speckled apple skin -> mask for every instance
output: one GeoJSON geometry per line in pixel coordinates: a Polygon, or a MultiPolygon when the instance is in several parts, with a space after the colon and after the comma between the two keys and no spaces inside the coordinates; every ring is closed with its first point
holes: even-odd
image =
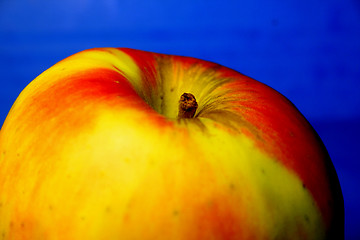
{"type": "Polygon", "coordinates": [[[22,240],[93,239],[157,240],[246,239],[342,239],[344,223],[343,199],[337,176],[327,152],[314,130],[293,104],[272,88],[230,69],[217,64],[193,58],[160,54],[121,48],[100,48],[83,51],[68,57],[42,73],[23,90],[12,107],[0,132],[0,239],[22,240]],[[199,105],[194,119],[176,119],[180,95],[186,92],[193,93],[199,105]]]}

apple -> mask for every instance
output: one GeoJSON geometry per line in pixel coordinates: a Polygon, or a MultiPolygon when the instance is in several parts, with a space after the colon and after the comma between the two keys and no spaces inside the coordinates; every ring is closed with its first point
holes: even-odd
{"type": "Polygon", "coordinates": [[[118,239],[131,240],[164,239],[168,240],[233,239],[344,239],[344,206],[340,185],[330,158],[321,140],[308,122],[292,103],[279,93],[266,85],[223,66],[194,58],[161,54],[123,48],[98,48],[83,51],[64,59],[41,74],[23,90],[12,107],[0,131],[0,236],[4,239],[118,239]]]}

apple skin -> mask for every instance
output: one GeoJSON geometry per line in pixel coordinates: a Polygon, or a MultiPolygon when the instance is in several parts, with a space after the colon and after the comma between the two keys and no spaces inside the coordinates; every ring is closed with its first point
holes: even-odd
{"type": "Polygon", "coordinates": [[[344,205],[338,178],[325,147],[312,127],[291,102],[272,88],[230,69],[217,64],[193,58],[160,54],[122,48],[100,48],[82,51],[59,62],[40,75],[23,90],[12,107],[0,131],[0,234],[3,239],[182,239],[190,240],[209,239],[344,239],[344,205]],[[180,95],[186,92],[194,94],[199,105],[195,117],[190,119],[176,119],[180,95]]]}

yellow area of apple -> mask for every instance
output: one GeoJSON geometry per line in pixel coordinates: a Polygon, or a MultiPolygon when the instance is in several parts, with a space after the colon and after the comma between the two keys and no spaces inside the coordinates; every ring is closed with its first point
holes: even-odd
{"type": "MultiPolygon", "coordinates": [[[[190,122],[173,128],[157,129],[143,121],[138,123],[144,116],[136,112],[114,113],[109,109],[101,114],[95,127],[74,137],[64,149],[57,149],[54,165],[44,162],[44,166],[29,166],[22,173],[14,186],[8,182],[7,196],[1,196],[3,205],[1,211],[8,211],[9,220],[1,219],[0,230],[6,235],[11,232],[10,221],[15,225],[24,225],[24,234],[29,233],[33,239],[41,239],[45,236],[51,239],[235,239],[247,238],[258,239],[274,239],[291,236],[291,239],[321,239],[324,233],[321,218],[309,193],[303,189],[301,182],[295,175],[254,147],[252,141],[243,134],[230,134],[216,127],[211,120],[201,119],[206,127],[205,131],[190,122]]],[[[14,165],[4,155],[2,160],[14,165]]],[[[28,156],[27,161],[31,161],[31,156],[28,156]]]]}

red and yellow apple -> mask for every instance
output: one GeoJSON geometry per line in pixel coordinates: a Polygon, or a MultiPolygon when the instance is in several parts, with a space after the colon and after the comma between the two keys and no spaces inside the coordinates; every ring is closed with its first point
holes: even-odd
{"type": "Polygon", "coordinates": [[[159,54],[130,49],[101,48],[84,51],[66,58],[41,74],[22,91],[8,114],[0,133],[0,239],[112,239],[135,240],[162,239],[171,240],[228,239],[342,239],[344,223],[343,199],[337,176],[326,150],[311,126],[296,108],[283,96],[268,86],[220,65],[193,58],[159,54]],[[194,114],[180,114],[181,104],[189,103],[183,93],[193,95],[194,114]]]}

